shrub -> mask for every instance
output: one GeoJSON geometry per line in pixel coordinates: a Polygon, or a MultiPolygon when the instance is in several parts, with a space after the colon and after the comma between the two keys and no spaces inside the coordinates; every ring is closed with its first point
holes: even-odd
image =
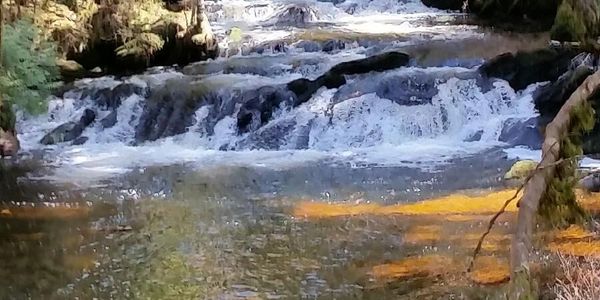
{"type": "Polygon", "coordinates": [[[11,24],[6,24],[3,30],[1,56],[2,65],[0,69],[0,93],[6,104],[16,106],[32,114],[41,113],[46,110],[46,99],[50,94],[53,88],[55,88],[60,77],[59,70],[56,64],[56,50],[53,43],[40,39],[38,30],[29,20],[20,20],[11,24]]]}
{"type": "Polygon", "coordinates": [[[560,262],[563,273],[563,278],[557,279],[557,283],[553,289],[558,300],[577,300],[600,299],[600,260],[593,258],[588,258],[580,259],[576,257],[564,256],[560,256],[560,262]]]}

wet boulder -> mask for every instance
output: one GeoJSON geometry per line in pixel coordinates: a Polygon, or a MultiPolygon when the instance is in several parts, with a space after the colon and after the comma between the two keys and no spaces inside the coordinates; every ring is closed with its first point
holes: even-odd
{"type": "Polygon", "coordinates": [[[308,40],[303,40],[298,42],[293,45],[295,48],[302,49],[306,52],[318,52],[322,50],[322,47],[320,43],[314,41],[308,40]]]}
{"type": "Polygon", "coordinates": [[[531,149],[541,149],[541,145],[543,141],[543,137],[540,130],[538,128],[538,121],[536,117],[525,120],[516,119],[512,118],[507,120],[504,124],[501,133],[499,137],[499,141],[506,143],[511,146],[525,146],[531,149]]]}
{"type": "Polygon", "coordinates": [[[309,100],[316,91],[322,87],[330,89],[335,88],[339,88],[346,84],[345,75],[354,75],[363,74],[371,72],[380,72],[401,67],[407,65],[409,61],[409,56],[403,53],[397,52],[387,52],[362,59],[345,62],[336,65],[323,75],[314,80],[302,79],[295,80],[287,84],[287,88],[296,95],[296,99],[294,106],[299,105],[309,100]]]}
{"type": "Polygon", "coordinates": [[[68,122],[59,126],[43,137],[40,141],[41,144],[46,145],[52,145],[60,143],[72,141],[79,137],[83,132],[90,124],[94,122],[96,115],[94,111],[90,109],[85,109],[84,113],[78,121],[68,122]]]}
{"type": "Polygon", "coordinates": [[[82,145],[86,143],[89,139],[90,138],[83,136],[81,136],[72,141],[71,145],[76,146],[82,145]]]}
{"type": "Polygon", "coordinates": [[[294,106],[297,106],[309,100],[316,91],[322,86],[321,82],[315,80],[311,80],[304,78],[300,78],[292,81],[287,84],[287,89],[294,93],[296,97],[296,101],[294,102],[294,106]]]}
{"type": "Polygon", "coordinates": [[[329,72],[330,73],[342,75],[349,75],[362,74],[372,72],[381,72],[405,66],[409,63],[410,58],[407,54],[399,52],[387,52],[372,56],[362,59],[345,62],[338,64],[332,68],[329,72]]]}
{"type": "Polygon", "coordinates": [[[318,14],[317,10],[307,5],[297,4],[292,4],[285,7],[274,16],[269,22],[276,25],[287,26],[301,27],[305,26],[309,23],[318,20],[318,14]]]}
{"type": "Polygon", "coordinates": [[[94,104],[103,109],[113,110],[118,108],[122,103],[122,101],[135,94],[137,94],[143,97],[147,95],[147,88],[133,83],[124,82],[112,87],[106,87],[98,89],[96,88],[74,89],[66,93],[72,93],[75,91],[80,93],[79,99],[90,99],[94,104]]]}
{"type": "Polygon", "coordinates": [[[324,42],[322,47],[322,51],[327,52],[332,52],[345,49],[346,45],[347,44],[343,41],[339,40],[329,40],[325,42],[324,42]]]}
{"type": "Polygon", "coordinates": [[[573,70],[570,70],[561,76],[558,80],[540,88],[534,96],[534,103],[536,108],[540,114],[540,126],[544,127],[551,122],[554,117],[573,92],[578,88],[589,75],[593,74],[593,69],[584,65],[582,65],[573,70]]]}
{"type": "Polygon", "coordinates": [[[473,142],[480,141],[483,135],[484,131],[482,130],[478,130],[478,131],[472,134],[463,141],[468,142],[473,142]]]}
{"type": "Polygon", "coordinates": [[[18,140],[14,131],[5,131],[0,128],[0,158],[7,157],[12,157],[16,155],[20,149],[20,144],[18,140]]]}
{"type": "Polygon", "coordinates": [[[107,129],[115,126],[118,120],[117,117],[117,110],[113,111],[108,115],[101,120],[100,121],[101,126],[102,124],[102,128],[107,129]]]}
{"type": "Polygon", "coordinates": [[[237,121],[239,132],[243,133],[257,130],[271,120],[273,113],[277,110],[286,107],[291,107],[295,105],[296,101],[296,95],[292,92],[283,86],[265,86],[255,90],[245,91],[238,101],[241,105],[237,117],[237,121]]]}
{"type": "Polygon", "coordinates": [[[398,104],[407,106],[414,105],[431,104],[433,97],[439,93],[437,85],[444,83],[451,78],[456,78],[465,80],[472,79],[477,79],[480,86],[485,86],[486,84],[478,73],[474,72],[439,71],[440,72],[418,71],[410,71],[412,72],[392,73],[383,73],[361,77],[342,87],[337,91],[333,98],[333,102],[337,103],[366,94],[375,93],[378,97],[388,99],[398,104]]]}
{"type": "Polygon", "coordinates": [[[287,140],[289,133],[293,131],[296,126],[296,120],[286,119],[277,122],[273,122],[253,132],[241,141],[237,143],[236,148],[239,149],[255,149],[274,150],[278,150],[283,146],[287,144],[287,140]]]}
{"type": "Polygon", "coordinates": [[[512,88],[516,90],[521,90],[533,83],[549,81],[554,81],[568,70],[572,59],[576,55],[575,51],[569,49],[553,48],[548,48],[529,52],[506,53],[498,56],[484,63],[479,69],[482,75],[489,77],[499,78],[508,81],[512,88]]]}
{"type": "Polygon", "coordinates": [[[152,141],[162,138],[176,135],[184,133],[189,126],[192,125],[195,111],[200,107],[208,90],[204,85],[193,84],[190,79],[176,80],[169,81],[159,88],[154,89],[145,103],[144,108],[136,128],[135,139],[138,144],[147,141],[152,141]]]}

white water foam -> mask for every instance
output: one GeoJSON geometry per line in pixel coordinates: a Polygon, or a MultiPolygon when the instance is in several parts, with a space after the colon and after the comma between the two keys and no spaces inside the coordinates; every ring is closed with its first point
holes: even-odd
{"type": "MultiPolygon", "coordinates": [[[[292,168],[308,163],[343,164],[358,168],[365,165],[408,166],[432,170],[454,158],[472,154],[499,145],[498,138],[503,122],[509,118],[527,118],[534,115],[530,89],[516,94],[505,81],[495,81],[490,90],[482,90],[474,79],[447,78],[436,84],[439,91],[430,101],[415,105],[401,105],[374,93],[368,93],[348,98],[338,103],[334,101],[337,89],[321,89],[307,102],[295,108],[276,111],[270,122],[256,132],[237,135],[237,119],[234,114],[217,121],[212,134],[205,132],[201,122],[209,115],[209,106],[202,107],[194,114],[195,122],[184,134],[132,147],[136,125],[142,112],[145,99],[135,94],[123,100],[117,111],[117,124],[105,130],[97,122],[82,133],[90,139],[83,146],[59,145],[43,147],[38,143],[42,136],[60,124],[77,119],[90,104],[89,100],[79,101],[81,90],[75,89],[59,99],[52,99],[48,115],[35,118],[20,116],[19,130],[25,152],[43,148],[46,152],[47,165],[55,167],[47,179],[84,184],[110,178],[137,168],[181,163],[196,168],[211,166],[234,165],[271,168],[292,168]],[[260,138],[272,130],[279,139],[276,150],[254,150],[253,138],[260,138]],[[224,145],[245,145],[233,151],[219,151],[224,145]],[[464,142],[479,132],[482,138],[475,142],[464,142]],[[280,124],[293,124],[291,129],[280,124]]],[[[298,5],[307,5],[316,12],[313,23],[326,22],[326,29],[371,34],[391,34],[414,35],[416,43],[436,35],[441,39],[476,35],[476,28],[468,26],[428,26],[427,19],[454,15],[425,7],[419,0],[396,1],[375,0],[371,1],[347,1],[337,5],[314,1],[303,1],[298,5]]],[[[235,89],[248,90],[263,86],[282,84],[301,77],[315,79],[337,63],[365,57],[365,48],[356,47],[331,54],[290,51],[282,55],[261,55],[217,59],[199,65],[220,64],[233,70],[273,69],[261,75],[212,73],[198,78],[225,95],[235,89]]],[[[269,21],[293,1],[229,1],[223,5],[220,15],[214,15],[213,29],[220,35],[233,26],[241,28],[254,44],[281,39],[306,29],[272,27],[269,21]]],[[[135,76],[124,80],[142,87],[155,87],[183,74],[167,70],[155,70],[154,74],[135,76]]],[[[403,68],[386,72],[385,76],[427,73],[433,75],[476,72],[470,69],[450,68],[403,68]]],[[[114,87],[122,81],[108,78],[80,80],[75,86],[89,88],[114,87]]],[[[357,78],[348,78],[350,82],[384,77],[375,74],[357,78]]],[[[97,108],[98,121],[110,112],[97,108]]]]}

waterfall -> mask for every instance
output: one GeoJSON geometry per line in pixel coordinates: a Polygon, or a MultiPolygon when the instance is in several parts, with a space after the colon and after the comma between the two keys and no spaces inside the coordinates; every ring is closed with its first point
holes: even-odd
{"type": "Polygon", "coordinates": [[[193,64],[182,69],[162,68],[150,70],[146,73],[124,78],[108,77],[79,80],[64,94],[49,99],[48,114],[35,117],[19,114],[19,135],[25,153],[45,149],[46,160],[57,167],[54,177],[67,181],[75,178],[102,178],[143,166],[182,163],[199,166],[237,164],[278,168],[315,161],[334,163],[400,165],[421,167],[442,164],[454,157],[467,155],[500,145],[499,135],[507,119],[526,119],[535,115],[531,98],[534,87],[517,93],[503,80],[482,78],[473,62],[453,66],[423,67],[417,64],[382,72],[346,76],[346,83],[338,88],[321,88],[307,101],[295,107],[284,99],[266,113],[251,116],[245,129],[240,128],[242,106],[288,95],[285,84],[299,78],[315,79],[340,62],[348,61],[430,40],[447,38],[447,34],[469,34],[469,29],[461,25],[442,25],[430,20],[453,14],[429,9],[416,0],[398,1],[377,0],[371,1],[295,2],[259,1],[209,2],[209,11],[220,11],[211,15],[217,32],[225,38],[232,25],[246,28],[248,39],[255,42],[273,39],[285,40],[285,47],[276,51],[241,53],[231,57],[193,64]],[[97,120],[82,133],[88,140],[82,145],[73,145],[69,142],[51,146],[41,146],[39,140],[56,126],[77,119],[86,108],[96,111],[97,120]],[[354,42],[342,39],[338,44],[320,40],[308,41],[321,48],[315,50],[290,38],[295,32],[322,33],[324,27],[331,37],[359,36],[354,42]],[[404,41],[400,42],[394,32],[399,27],[410,28],[404,41]],[[279,33],[284,31],[289,36],[280,39],[279,33]],[[315,24],[327,24],[314,31],[315,24]],[[383,34],[386,28],[390,28],[390,35],[383,34]]]}

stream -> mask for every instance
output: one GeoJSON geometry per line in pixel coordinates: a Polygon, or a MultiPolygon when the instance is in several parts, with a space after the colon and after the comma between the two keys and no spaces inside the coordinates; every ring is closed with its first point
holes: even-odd
{"type": "Polygon", "coordinates": [[[502,176],[515,160],[510,154],[525,149],[503,143],[501,136],[507,122],[525,121],[536,116],[531,96],[539,84],[517,92],[501,79],[480,79],[477,69],[484,61],[504,52],[539,48],[547,44],[547,34],[510,34],[480,27],[467,15],[427,8],[419,0],[277,1],[206,1],[211,23],[222,44],[220,58],[183,67],[159,67],[134,76],[81,79],[50,100],[48,113],[37,117],[19,113],[18,130],[23,154],[16,163],[7,161],[0,197],[6,208],[0,214],[0,299],[362,299],[414,299],[414,293],[432,284],[379,285],[367,276],[369,266],[401,258],[421,250],[405,246],[397,219],[368,217],[310,221],[292,215],[296,203],[303,201],[392,204],[407,203],[467,189],[489,189],[503,186],[502,176]],[[339,88],[322,87],[300,105],[278,104],[267,115],[248,109],[247,119],[239,116],[245,104],[286,95],[285,84],[301,78],[314,80],[338,64],[396,50],[410,55],[408,66],[348,76],[339,88]],[[94,110],[96,121],[84,130],[79,143],[41,144],[41,138],[59,125],[79,119],[86,109],[94,110]],[[30,207],[41,207],[39,215],[18,217],[30,207]],[[59,207],[45,215],[43,207],[59,207]]]}

